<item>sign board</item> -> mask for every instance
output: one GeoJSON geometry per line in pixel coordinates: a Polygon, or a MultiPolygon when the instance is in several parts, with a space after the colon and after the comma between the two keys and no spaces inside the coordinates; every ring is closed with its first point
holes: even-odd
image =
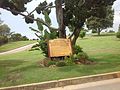
{"type": "Polygon", "coordinates": [[[66,56],[70,56],[72,54],[72,50],[71,43],[70,39],[56,39],[52,40],[49,40],[48,45],[49,51],[48,49],[49,53],[49,57],[55,57],[66,56]]]}

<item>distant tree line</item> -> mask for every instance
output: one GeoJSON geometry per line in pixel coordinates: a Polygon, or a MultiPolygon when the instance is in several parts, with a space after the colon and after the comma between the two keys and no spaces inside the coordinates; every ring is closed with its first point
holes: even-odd
{"type": "Polygon", "coordinates": [[[25,36],[23,36],[19,33],[17,33],[11,32],[9,27],[7,26],[9,25],[3,24],[2,23],[1,19],[0,22],[0,46],[9,42],[18,41],[25,41],[30,40],[25,36]]]}

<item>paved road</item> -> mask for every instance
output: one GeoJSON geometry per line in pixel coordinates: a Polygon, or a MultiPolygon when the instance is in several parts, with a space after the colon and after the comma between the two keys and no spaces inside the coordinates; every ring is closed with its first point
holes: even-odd
{"type": "Polygon", "coordinates": [[[37,43],[32,43],[34,44],[30,44],[19,48],[8,51],[0,53],[0,55],[10,54],[19,52],[31,49],[32,46],[36,44],[37,43]]]}
{"type": "Polygon", "coordinates": [[[108,80],[100,81],[89,83],[81,84],[77,85],[73,85],[64,87],[57,88],[47,89],[50,90],[120,90],[120,78],[116,79],[114,79],[108,80]]]}

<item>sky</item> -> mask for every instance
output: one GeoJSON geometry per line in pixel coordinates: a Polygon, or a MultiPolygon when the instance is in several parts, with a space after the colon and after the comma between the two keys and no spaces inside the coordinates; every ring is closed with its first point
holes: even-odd
{"type": "Polygon", "coordinates": [[[114,20],[113,24],[114,22],[113,27],[116,32],[117,30],[118,32],[118,28],[120,23],[120,0],[116,0],[113,5],[114,11],[114,20]]]}
{"type": "MultiPolygon", "coordinates": [[[[0,17],[4,22],[6,24],[10,27],[11,31],[15,31],[17,33],[21,33],[24,37],[24,35],[31,39],[36,38],[36,37],[33,31],[30,30],[29,27],[32,27],[37,29],[36,23],[30,24],[26,24],[24,18],[21,16],[20,15],[16,16],[12,15],[11,12],[4,10],[0,8],[0,12],[2,13],[0,16],[0,17]]],[[[120,23],[120,0],[116,0],[114,3],[113,7],[115,12],[114,13],[113,29],[116,31],[118,30],[118,27],[120,23]]],[[[27,5],[28,9],[26,10],[29,11],[29,12],[33,10],[33,8],[34,8],[39,4],[40,0],[35,0],[34,0],[28,4],[27,5]]],[[[56,27],[57,27],[57,23],[55,13],[55,9],[53,9],[50,15],[52,23],[53,26],[56,27]]],[[[36,14],[36,11],[35,14],[34,12],[35,16],[40,18],[42,17],[43,19],[43,16],[39,15],[36,14]]],[[[54,0],[46,0],[48,1],[46,2],[50,2],[53,1],[54,3],[54,0]]],[[[41,1],[45,1],[43,0],[41,0],[41,1]]]]}

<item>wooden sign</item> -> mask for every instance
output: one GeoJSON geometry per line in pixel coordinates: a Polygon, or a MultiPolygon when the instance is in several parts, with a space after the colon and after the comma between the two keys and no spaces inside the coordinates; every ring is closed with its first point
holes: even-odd
{"type": "Polygon", "coordinates": [[[49,51],[48,49],[49,53],[49,57],[57,57],[64,56],[68,56],[72,55],[72,50],[71,43],[70,39],[55,39],[53,40],[49,40],[48,45],[49,51]]]}

